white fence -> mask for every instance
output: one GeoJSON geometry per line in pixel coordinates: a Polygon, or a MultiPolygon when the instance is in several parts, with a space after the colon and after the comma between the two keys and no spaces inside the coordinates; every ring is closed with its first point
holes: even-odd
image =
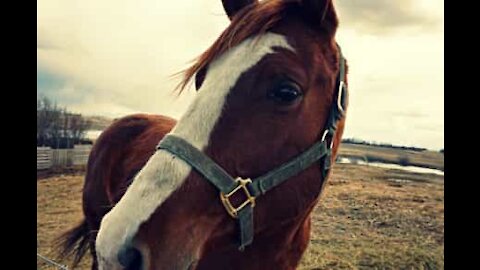
{"type": "Polygon", "coordinates": [[[88,159],[92,146],[90,145],[75,145],[73,151],[73,165],[86,165],[88,161],[88,159]]]}
{"type": "Polygon", "coordinates": [[[65,166],[78,165],[86,165],[87,163],[89,154],[91,150],[92,145],[75,145],[73,149],[52,149],[49,147],[37,147],[37,170],[43,170],[58,166],[61,167],[65,166]]]}
{"type": "Polygon", "coordinates": [[[49,147],[37,147],[37,170],[41,170],[50,168],[51,166],[52,168],[53,153],[52,149],[49,147]]]}

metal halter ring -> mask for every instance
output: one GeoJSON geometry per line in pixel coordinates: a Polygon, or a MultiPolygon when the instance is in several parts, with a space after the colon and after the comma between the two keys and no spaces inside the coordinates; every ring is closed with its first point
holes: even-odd
{"type": "Polygon", "coordinates": [[[343,94],[345,86],[345,84],[343,80],[341,80],[339,84],[338,94],[337,101],[337,106],[340,114],[343,115],[345,111],[342,102],[343,94]]]}
{"type": "MultiPolygon", "coordinates": [[[[325,130],[322,136],[321,141],[321,142],[325,141],[327,136],[330,132],[330,130],[328,129],[326,130],[325,130]]],[[[332,137],[329,147],[329,149],[332,149],[333,147],[333,137],[332,137]]]]}

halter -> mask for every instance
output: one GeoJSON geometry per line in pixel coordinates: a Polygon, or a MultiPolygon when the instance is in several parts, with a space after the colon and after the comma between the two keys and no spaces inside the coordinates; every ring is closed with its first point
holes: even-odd
{"type": "Polygon", "coordinates": [[[189,143],[183,139],[172,135],[165,135],[158,145],[156,150],[163,149],[183,160],[195,169],[201,174],[220,191],[220,199],[228,214],[233,218],[238,220],[240,236],[239,239],[239,250],[243,251],[245,247],[251,244],[253,240],[254,231],[253,224],[253,210],[255,206],[255,199],[259,196],[263,194],[306,169],[314,163],[320,160],[323,180],[326,177],[331,167],[333,142],[338,120],[344,117],[346,103],[347,87],[344,81],[345,77],[345,60],[338,45],[337,44],[340,56],[339,72],[336,82],[336,99],[331,107],[329,117],[320,141],[317,142],[308,149],[288,162],[261,176],[252,180],[239,177],[235,179],[211,159],[189,143]],[[233,205],[229,198],[239,192],[243,192],[246,198],[244,202],[237,206],[233,205]]]}

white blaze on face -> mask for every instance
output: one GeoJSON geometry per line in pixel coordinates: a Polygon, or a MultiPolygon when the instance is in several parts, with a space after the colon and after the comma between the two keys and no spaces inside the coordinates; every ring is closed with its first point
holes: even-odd
{"type": "MultiPolygon", "coordinates": [[[[140,225],[149,219],[150,215],[165,201],[174,190],[179,187],[191,171],[191,167],[178,158],[174,159],[171,154],[163,150],[159,150],[150,158],[116,206],[103,218],[96,240],[96,249],[100,267],[109,269],[119,267],[117,260],[117,253],[122,246],[134,237],[140,225]]],[[[272,33],[266,33],[258,39],[250,38],[225,53],[209,65],[207,75],[196,98],[174,128],[170,133],[183,138],[198,149],[203,150],[208,144],[211,132],[220,116],[228,93],[236,83],[241,74],[247,71],[257,63],[266,55],[274,52],[272,47],[280,47],[293,50],[284,36],[272,33]]]]}

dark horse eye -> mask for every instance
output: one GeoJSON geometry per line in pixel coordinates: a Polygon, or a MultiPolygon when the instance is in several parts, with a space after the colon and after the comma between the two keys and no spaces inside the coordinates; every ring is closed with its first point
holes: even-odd
{"type": "Polygon", "coordinates": [[[281,105],[289,105],[293,103],[297,100],[302,96],[302,93],[299,86],[296,83],[289,81],[288,82],[284,82],[280,84],[275,87],[269,92],[268,97],[272,99],[281,105]]]}

